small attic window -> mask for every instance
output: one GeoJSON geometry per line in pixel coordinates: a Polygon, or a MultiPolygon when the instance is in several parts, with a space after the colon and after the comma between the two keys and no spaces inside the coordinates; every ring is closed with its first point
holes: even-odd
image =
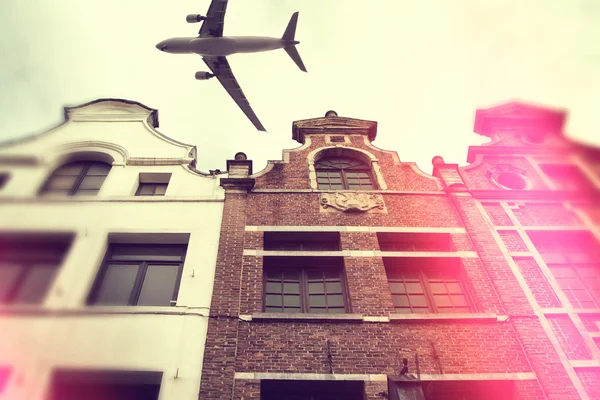
{"type": "Polygon", "coordinates": [[[138,196],[164,196],[166,192],[172,173],[139,173],[139,185],[135,195],[138,196]]]}
{"type": "Polygon", "coordinates": [[[345,142],[345,140],[344,136],[331,136],[331,142],[345,142]]]}

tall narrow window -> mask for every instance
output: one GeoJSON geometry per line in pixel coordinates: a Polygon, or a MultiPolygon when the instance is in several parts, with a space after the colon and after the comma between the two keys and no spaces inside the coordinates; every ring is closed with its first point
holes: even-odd
{"type": "Polygon", "coordinates": [[[374,188],[370,167],[362,161],[346,157],[329,157],[319,160],[315,165],[318,188],[325,190],[370,190],[374,188]]]}
{"type": "Polygon", "coordinates": [[[451,259],[403,258],[384,258],[391,295],[397,313],[467,313],[471,311],[471,303],[461,278],[459,269],[456,261],[451,259]]]}
{"type": "Polygon", "coordinates": [[[175,306],[187,245],[179,245],[118,244],[113,243],[109,247],[107,256],[89,300],[89,303],[99,305],[133,305],[156,306],[175,306]]]}
{"type": "Polygon", "coordinates": [[[69,247],[71,238],[63,235],[43,238],[0,238],[0,303],[11,304],[39,304],[43,302],[69,247]]]}
{"type": "Polygon", "coordinates": [[[571,191],[580,190],[590,190],[592,186],[590,182],[583,174],[579,168],[573,165],[559,164],[543,164],[539,166],[552,182],[557,190],[567,190],[571,191]]]}
{"type": "Polygon", "coordinates": [[[264,280],[265,293],[264,300],[264,308],[266,312],[296,312],[319,313],[345,313],[347,309],[347,303],[342,268],[342,260],[338,258],[326,257],[328,259],[308,257],[270,257],[265,259],[264,280]]]}
{"type": "Polygon", "coordinates": [[[600,247],[589,232],[539,232],[527,232],[534,245],[543,258],[566,297],[574,308],[595,308],[600,307],[600,247]]]}
{"type": "Polygon", "coordinates": [[[95,161],[75,161],[63,165],[55,170],[41,189],[41,194],[61,194],[69,196],[90,195],[96,195],[99,191],[111,168],[111,165],[103,162],[95,161]]]}

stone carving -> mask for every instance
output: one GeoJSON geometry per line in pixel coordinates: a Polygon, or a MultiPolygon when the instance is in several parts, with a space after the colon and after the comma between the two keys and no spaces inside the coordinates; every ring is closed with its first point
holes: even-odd
{"type": "Polygon", "coordinates": [[[336,193],[325,193],[321,194],[320,202],[322,209],[333,208],[345,212],[365,212],[374,209],[383,210],[385,207],[383,198],[380,194],[351,192],[345,193],[338,192],[336,193]]]}

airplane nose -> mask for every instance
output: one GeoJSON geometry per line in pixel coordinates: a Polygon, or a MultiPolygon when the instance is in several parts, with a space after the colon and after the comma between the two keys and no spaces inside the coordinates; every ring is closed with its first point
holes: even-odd
{"type": "Polygon", "coordinates": [[[160,50],[163,51],[168,47],[163,43],[165,42],[161,42],[159,43],[158,43],[155,47],[160,50]]]}

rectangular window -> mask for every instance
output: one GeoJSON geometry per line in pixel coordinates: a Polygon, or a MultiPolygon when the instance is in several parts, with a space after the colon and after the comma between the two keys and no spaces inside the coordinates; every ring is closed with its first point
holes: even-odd
{"type": "Polygon", "coordinates": [[[585,231],[543,232],[527,232],[534,245],[546,263],[560,287],[571,304],[575,308],[595,308],[600,307],[600,246],[590,233],[585,231]]]}
{"type": "Polygon", "coordinates": [[[136,192],[136,196],[164,196],[166,192],[172,173],[140,173],[139,178],[139,184],[138,188],[136,192]]]}
{"type": "Polygon", "coordinates": [[[0,235],[0,290],[0,304],[42,304],[47,293],[68,250],[72,239],[72,235],[0,235]]]}
{"type": "Polygon", "coordinates": [[[425,233],[383,232],[378,232],[377,235],[381,251],[418,251],[441,252],[446,252],[453,251],[450,234],[444,233],[425,233]]]}
{"type": "Polygon", "coordinates": [[[573,165],[559,164],[541,164],[540,167],[552,182],[557,190],[567,190],[571,191],[576,190],[588,190],[592,188],[591,182],[585,176],[578,167],[573,165]]]}
{"type": "Polygon", "coordinates": [[[336,251],[340,250],[340,236],[338,232],[264,232],[264,250],[275,251],[336,251]]]}
{"type": "Polygon", "coordinates": [[[320,258],[316,257],[266,257],[264,263],[264,308],[266,312],[307,313],[347,313],[347,305],[345,285],[343,274],[343,259],[335,257],[320,258]]]}
{"type": "Polygon", "coordinates": [[[108,252],[89,299],[87,303],[98,305],[129,305],[152,306],[174,306],[176,302],[187,246],[179,244],[163,245],[141,244],[124,244],[114,243],[109,246],[108,252]]]}
{"type": "MultiPolygon", "coordinates": [[[[482,399],[491,400],[511,400],[515,398],[515,390],[513,381],[478,381],[474,380],[472,381],[431,381],[422,383],[424,398],[426,400],[478,400],[482,399]]],[[[398,387],[401,387],[402,382],[398,382],[398,387]]],[[[389,399],[394,399],[391,395],[389,399]]]]}
{"type": "Polygon", "coordinates": [[[365,398],[364,382],[360,381],[312,381],[306,380],[302,381],[284,380],[261,380],[260,395],[260,400],[361,400],[365,398]]]}
{"type": "Polygon", "coordinates": [[[128,400],[132,399],[141,400],[157,400],[159,395],[162,376],[162,372],[138,371],[100,371],[68,370],[55,370],[52,376],[49,400],[128,400]]]}
{"type": "Polygon", "coordinates": [[[472,311],[471,302],[461,277],[458,259],[403,258],[383,258],[393,303],[397,313],[467,313],[472,311]]]}

